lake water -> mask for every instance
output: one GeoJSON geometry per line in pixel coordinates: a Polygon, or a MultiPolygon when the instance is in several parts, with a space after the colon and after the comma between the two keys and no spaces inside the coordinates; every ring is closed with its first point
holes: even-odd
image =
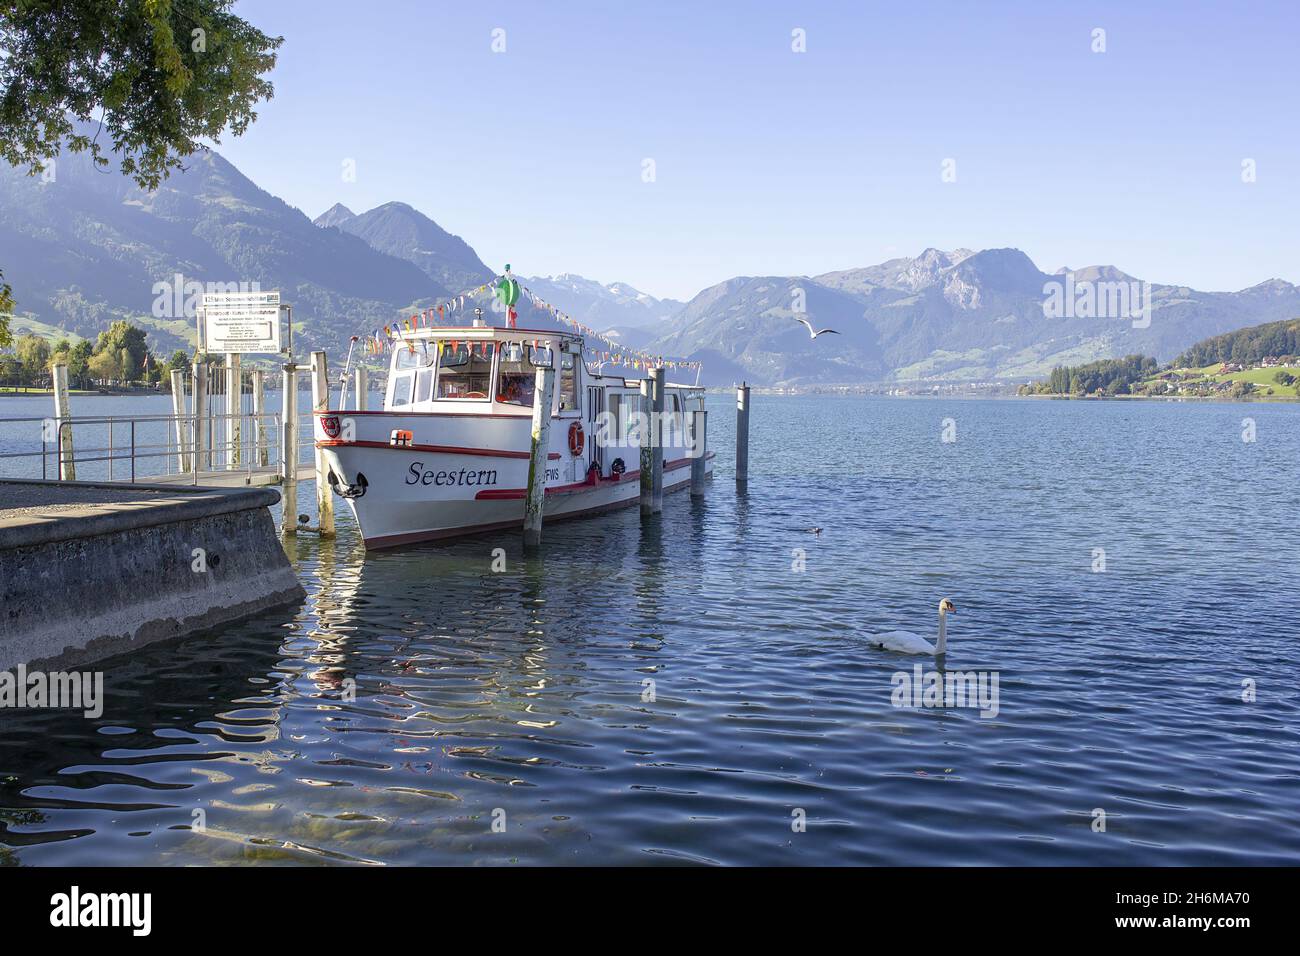
{"type": "MultiPolygon", "coordinates": [[[[304,536],[287,546],[309,595],[302,607],[213,634],[151,648],[104,666],[107,703],[99,720],[65,712],[0,712],[0,864],[352,863],[1097,864],[1280,864],[1300,861],[1300,710],[1296,640],[1300,558],[1295,546],[1300,405],[908,400],[754,395],[749,489],[739,495],[732,479],[733,400],[711,395],[710,436],[719,468],[705,501],[669,495],[661,520],[643,524],[636,510],[547,528],[544,557],[524,560],[517,533],[366,556],[344,510],[334,542],[304,536]],[[893,707],[894,676],[928,660],[870,648],[870,633],[903,628],[933,638],[939,598],[954,600],[946,668],[997,673],[999,710],[893,707]],[[505,571],[492,571],[494,548],[506,551],[505,571]]],[[[73,399],[81,414],[166,412],[167,399],[73,399]]],[[[45,414],[49,399],[0,399],[0,415],[45,414]]]]}

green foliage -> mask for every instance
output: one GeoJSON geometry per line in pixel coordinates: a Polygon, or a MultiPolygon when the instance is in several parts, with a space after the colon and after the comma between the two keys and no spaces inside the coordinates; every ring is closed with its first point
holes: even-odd
{"type": "Polygon", "coordinates": [[[122,372],[117,353],[111,350],[97,352],[91,357],[89,365],[89,373],[91,378],[104,384],[108,384],[122,378],[122,372]]]}
{"type": "Polygon", "coordinates": [[[124,320],[113,321],[108,330],[99,334],[94,350],[95,355],[105,352],[115,353],[119,374],[114,377],[132,381],[136,380],[144,370],[145,358],[149,353],[144,331],[124,320]]]}
{"type": "MultiPolygon", "coordinates": [[[[0,0],[0,159],[38,174],[65,147],[72,152],[88,152],[96,167],[107,167],[106,146],[120,156],[120,171],[145,189],[153,190],[207,139],[217,142],[225,130],[240,136],[257,116],[253,106],[274,94],[271,83],[262,77],[273,68],[282,38],[270,38],[231,12],[234,0],[0,0]]],[[[0,279],[0,348],[10,344],[8,316],[14,310],[11,289],[0,279]]]]}
{"type": "Polygon", "coordinates": [[[51,355],[50,345],[45,339],[33,334],[20,336],[15,346],[15,354],[18,364],[19,384],[26,385],[39,384],[47,374],[51,355]]]}
{"type": "Polygon", "coordinates": [[[9,324],[9,319],[12,314],[14,306],[11,287],[3,281],[3,273],[0,271],[0,348],[5,348],[12,344],[12,339],[9,324]]]}
{"type": "Polygon", "coordinates": [[[1091,395],[1099,392],[1110,396],[1128,394],[1134,390],[1134,386],[1153,375],[1159,367],[1156,359],[1146,356],[1130,355],[1120,359],[1108,359],[1073,367],[1059,366],[1053,369],[1048,379],[1022,388],[1023,394],[1091,395]]]}
{"type": "Polygon", "coordinates": [[[0,157],[38,173],[63,145],[75,152],[88,151],[97,166],[108,166],[105,144],[121,156],[120,170],[145,189],[152,189],[201,146],[199,139],[217,140],[226,129],[241,135],[256,117],[253,106],[274,93],[264,75],[273,68],[282,38],[270,38],[230,12],[231,0],[0,0],[0,147],[0,157]],[[76,121],[100,124],[94,133],[74,127],[76,121]]]}
{"type": "Polygon", "coordinates": [[[66,339],[58,342],[54,347],[49,363],[51,369],[56,365],[62,364],[68,367],[70,384],[75,388],[86,388],[89,383],[89,360],[92,354],[92,347],[88,340],[82,340],[72,346],[66,339]]]}
{"type": "Polygon", "coordinates": [[[1174,361],[1176,367],[1198,368],[1218,363],[1230,362],[1243,365],[1252,365],[1269,356],[1279,357],[1300,355],[1300,319],[1290,319],[1242,329],[1207,339],[1191,347],[1174,361]]]}
{"type": "Polygon", "coordinates": [[[1274,381],[1283,386],[1291,386],[1297,382],[1297,377],[1284,370],[1279,370],[1273,377],[1274,381]]]}
{"type": "Polygon", "coordinates": [[[68,362],[70,379],[81,388],[89,387],[89,362],[93,352],[93,347],[88,340],[83,339],[70,349],[68,362]]]}

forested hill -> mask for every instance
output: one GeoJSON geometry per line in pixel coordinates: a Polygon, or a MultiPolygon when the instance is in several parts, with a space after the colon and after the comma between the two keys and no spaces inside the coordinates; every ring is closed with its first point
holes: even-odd
{"type": "Polygon", "coordinates": [[[1047,379],[1021,388],[1020,394],[1091,395],[1095,394],[1116,395],[1130,394],[1136,384],[1156,374],[1160,365],[1156,359],[1147,356],[1130,355],[1119,359],[1106,359],[1073,367],[1063,366],[1055,367],[1047,379]]]}
{"type": "Polygon", "coordinates": [[[1300,356],[1300,317],[1246,328],[1208,338],[1190,347],[1174,361],[1175,367],[1203,367],[1218,362],[1230,362],[1243,365],[1253,365],[1268,357],[1300,356]]]}
{"type": "Polygon", "coordinates": [[[1300,361],[1300,318],[1254,326],[1204,339],[1164,366],[1150,356],[1130,355],[1120,359],[1107,359],[1075,366],[1056,366],[1046,379],[1019,387],[1020,395],[1117,395],[1140,394],[1166,397],[1172,394],[1208,395],[1228,391],[1235,397],[1289,395],[1300,379],[1291,371],[1300,361]]]}

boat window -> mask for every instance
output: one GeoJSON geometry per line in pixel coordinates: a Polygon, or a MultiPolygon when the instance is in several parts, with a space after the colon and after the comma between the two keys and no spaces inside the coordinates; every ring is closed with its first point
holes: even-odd
{"type": "Polygon", "coordinates": [[[610,391],[607,395],[608,431],[605,441],[608,446],[616,446],[620,444],[624,434],[624,419],[625,413],[623,409],[622,395],[610,391]]]}
{"type": "Polygon", "coordinates": [[[498,365],[498,382],[496,390],[496,398],[498,402],[527,407],[532,407],[534,403],[535,381],[535,372],[533,366],[527,360],[524,347],[517,343],[502,344],[498,365]]]}
{"type": "Polygon", "coordinates": [[[418,381],[415,400],[418,403],[428,401],[430,396],[432,377],[432,369],[424,369],[418,373],[418,381]]]}
{"type": "Polygon", "coordinates": [[[398,370],[422,367],[429,364],[425,343],[421,342],[400,343],[395,346],[394,368],[398,370]]]}
{"type": "Polygon", "coordinates": [[[667,409],[671,416],[670,431],[669,435],[664,436],[664,443],[681,444],[684,427],[681,396],[676,392],[670,392],[665,396],[668,400],[667,409]]]}
{"type": "Polygon", "coordinates": [[[620,446],[639,446],[639,437],[637,433],[637,422],[633,417],[640,409],[640,396],[635,394],[619,393],[611,393],[609,397],[612,433],[609,440],[620,446]]]}
{"type": "Polygon", "coordinates": [[[578,390],[577,357],[573,353],[562,353],[560,379],[560,411],[573,411],[579,409],[578,400],[578,390]]]}
{"type": "Polygon", "coordinates": [[[457,342],[443,342],[440,346],[437,385],[437,399],[458,399],[487,400],[489,393],[489,385],[495,342],[461,341],[457,342]]]}
{"type": "Polygon", "coordinates": [[[413,375],[409,374],[397,376],[394,382],[392,405],[394,406],[410,404],[413,375]]]}

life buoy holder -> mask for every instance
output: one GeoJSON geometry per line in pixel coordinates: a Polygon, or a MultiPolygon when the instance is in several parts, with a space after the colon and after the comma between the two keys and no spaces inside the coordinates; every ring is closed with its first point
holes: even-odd
{"type": "Polygon", "coordinates": [[[585,450],[585,434],[582,425],[580,421],[575,421],[570,424],[568,435],[568,443],[571,454],[576,457],[582,455],[585,450]]]}

